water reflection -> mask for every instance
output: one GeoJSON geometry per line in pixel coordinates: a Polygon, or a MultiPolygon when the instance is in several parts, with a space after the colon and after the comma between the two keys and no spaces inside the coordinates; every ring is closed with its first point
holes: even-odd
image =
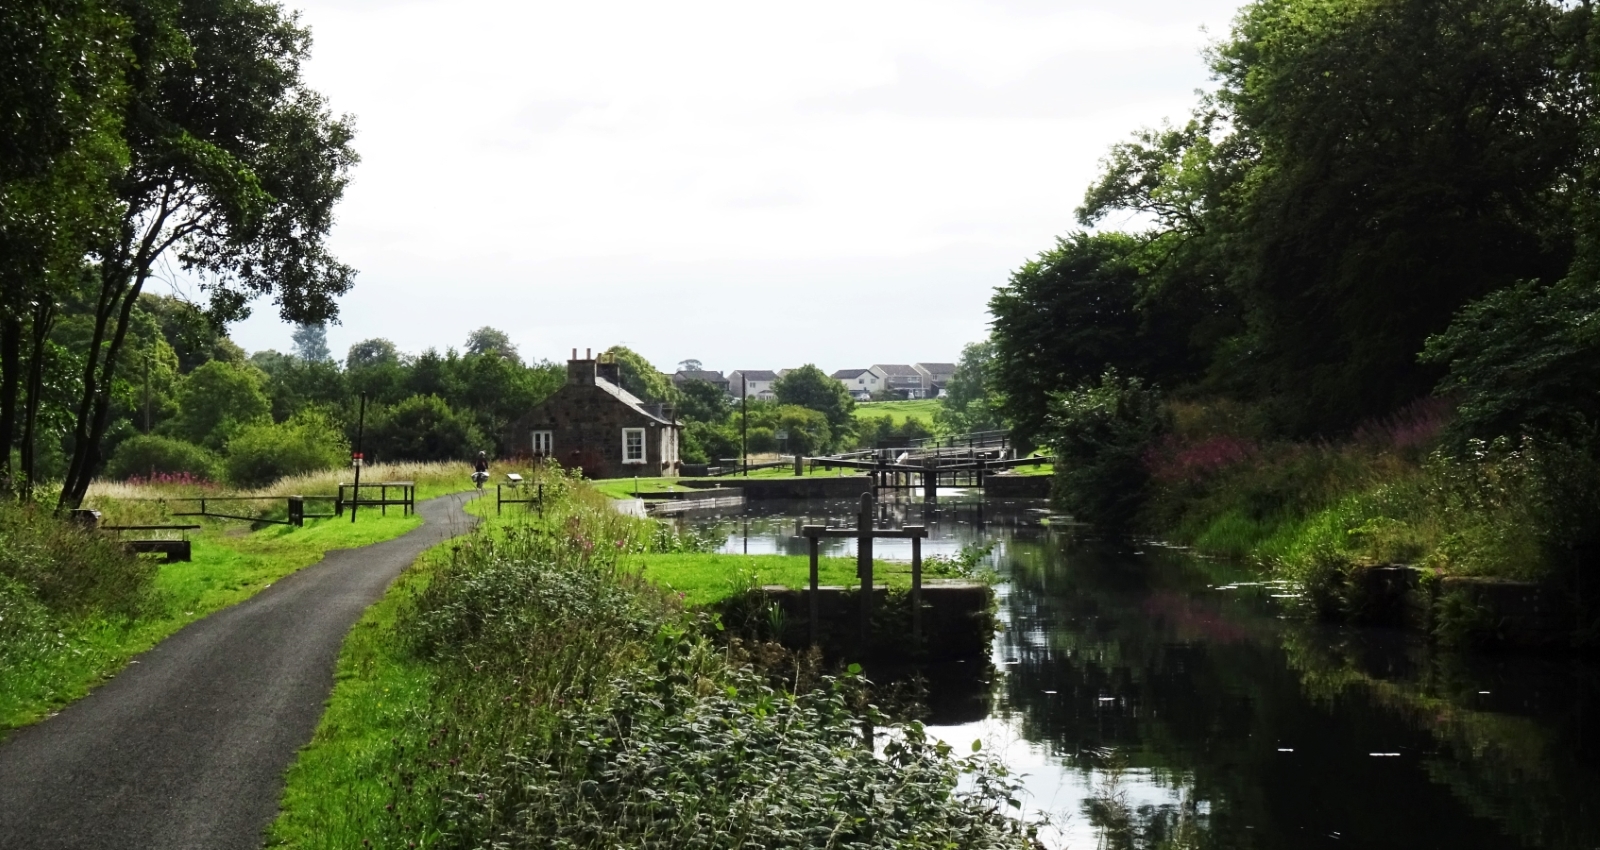
{"type": "MultiPolygon", "coordinates": [[[[987,718],[934,731],[963,748],[978,738],[1024,774],[1032,808],[1052,816],[1055,841],[1074,847],[1300,848],[1304,847],[1481,848],[1523,847],[1591,850],[1600,846],[1600,702],[1600,669],[1590,662],[1519,655],[1467,655],[1440,651],[1402,632],[1322,627],[1287,614],[1283,589],[1261,584],[1252,572],[1149,546],[1140,549],[1106,546],[1040,525],[1042,506],[1026,503],[984,506],[981,518],[971,501],[926,509],[915,503],[890,504],[883,525],[923,522],[935,531],[928,551],[954,552],[967,542],[997,540],[993,562],[1005,581],[997,588],[1005,629],[994,643],[999,679],[987,718]]],[[[728,534],[727,551],[803,553],[798,524],[848,524],[853,503],[752,504],[747,516],[688,520],[728,534]]],[[[841,540],[833,554],[850,554],[854,543],[841,540]]]]}

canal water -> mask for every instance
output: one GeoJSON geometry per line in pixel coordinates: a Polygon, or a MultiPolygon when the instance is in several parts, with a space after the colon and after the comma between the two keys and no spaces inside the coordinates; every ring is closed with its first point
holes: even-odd
{"type": "MultiPolygon", "coordinates": [[[[967,753],[975,740],[1022,776],[1029,816],[1047,821],[1043,834],[1054,848],[1407,848],[1536,848],[1600,850],[1600,664],[1510,653],[1474,654],[1444,651],[1401,631],[1320,625],[1300,615],[1293,589],[1264,582],[1256,571],[1155,545],[1105,544],[1050,513],[1042,502],[985,503],[977,494],[943,491],[937,507],[914,500],[879,505],[878,527],[925,523],[931,530],[927,553],[954,555],[970,544],[993,545],[985,562],[996,571],[1001,630],[993,646],[994,676],[976,711],[936,720],[932,732],[967,753]]],[[[680,521],[721,540],[725,552],[804,554],[801,524],[853,525],[857,505],[851,501],[751,502],[739,513],[686,517],[680,521]]],[[[910,559],[905,541],[878,541],[877,558],[910,559]]],[[[853,554],[854,541],[836,540],[829,554],[853,554]]]]}

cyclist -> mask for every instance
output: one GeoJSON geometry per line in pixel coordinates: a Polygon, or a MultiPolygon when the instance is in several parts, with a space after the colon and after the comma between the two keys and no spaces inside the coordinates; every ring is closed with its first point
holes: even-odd
{"type": "Polygon", "coordinates": [[[472,478],[478,490],[483,490],[489,477],[489,462],[486,456],[486,452],[480,451],[474,463],[474,470],[472,474],[472,478]]]}

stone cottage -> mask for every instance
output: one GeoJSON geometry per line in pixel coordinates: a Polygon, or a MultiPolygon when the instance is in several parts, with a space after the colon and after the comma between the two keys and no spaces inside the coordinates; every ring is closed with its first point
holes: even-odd
{"type": "Polygon", "coordinates": [[[622,388],[619,364],[603,355],[598,361],[588,354],[580,360],[575,349],[567,370],[567,381],[559,390],[506,427],[505,445],[516,447],[514,452],[540,458],[553,458],[566,467],[582,469],[588,478],[676,476],[679,465],[678,447],[679,428],[671,408],[644,402],[622,388]]]}

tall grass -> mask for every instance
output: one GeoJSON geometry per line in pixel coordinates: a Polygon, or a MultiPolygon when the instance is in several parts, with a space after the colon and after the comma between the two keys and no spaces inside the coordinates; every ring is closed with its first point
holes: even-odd
{"type": "Polygon", "coordinates": [[[880,758],[862,740],[863,723],[884,723],[864,701],[865,684],[851,677],[794,693],[744,664],[736,651],[711,640],[712,620],[683,607],[676,594],[653,585],[632,566],[638,556],[680,545],[655,522],[620,516],[593,490],[547,473],[545,513],[483,524],[476,533],[423,559],[364,621],[341,660],[341,683],[315,741],[291,772],[284,813],[273,830],[275,844],[298,847],[425,847],[694,848],[749,847],[1030,847],[1027,830],[1005,814],[1013,786],[1001,769],[982,759],[957,760],[913,725],[880,758]],[[973,773],[972,790],[959,790],[962,771],[973,773]]]}

